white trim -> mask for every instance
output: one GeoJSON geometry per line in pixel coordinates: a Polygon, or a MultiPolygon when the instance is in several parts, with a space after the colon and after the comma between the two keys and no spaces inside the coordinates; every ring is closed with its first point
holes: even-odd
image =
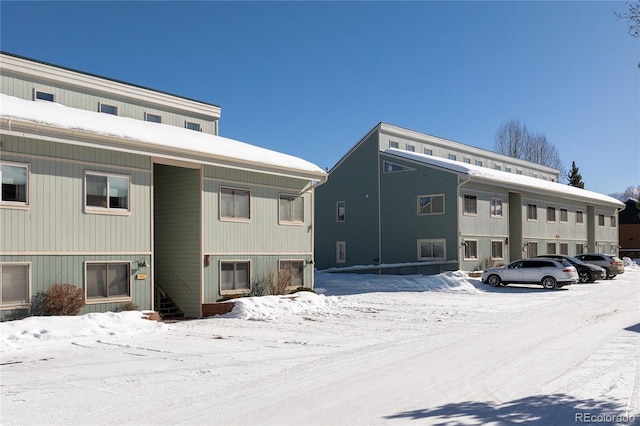
{"type": "MultiPolygon", "coordinates": [[[[241,181],[239,180],[226,179],[205,176],[203,180],[218,183],[224,185],[246,185],[252,188],[258,187],[265,188],[275,189],[281,192],[291,191],[293,189],[290,187],[280,186],[241,181]]],[[[307,193],[311,193],[313,189],[311,186],[306,189],[304,189],[298,194],[302,195],[307,193]]]]}
{"type": "Polygon", "coordinates": [[[312,251],[307,252],[204,252],[204,255],[221,257],[219,256],[269,256],[273,257],[284,256],[302,256],[307,257],[313,255],[312,251]]]}
{"type": "Polygon", "coordinates": [[[162,115],[148,112],[145,111],[144,114],[144,121],[162,124],[162,115]],[[151,116],[158,117],[159,121],[149,120],[149,116],[151,116]]]}
{"type": "Polygon", "coordinates": [[[464,239],[463,242],[463,260],[466,261],[478,261],[479,259],[479,243],[477,239],[464,239]],[[468,257],[467,254],[467,250],[470,246],[466,244],[470,242],[475,243],[475,257],[468,257]]]}
{"type": "Polygon", "coordinates": [[[53,91],[49,91],[49,89],[39,89],[36,87],[33,88],[32,100],[34,101],[51,102],[55,103],[56,101],[56,95],[53,91]],[[54,98],[50,101],[49,101],[45,99],[38,99],[37,97],[38,93],[42,93],[48,95],[50,95],[54,98]]]}
{"type": "Polygon", "coordinates": [[[118,111],[118,107],[119,106],[106,103],[99,101],[98,104],[98,112],[116,116],[119,116],[118,111]],[[115,112],[115,114],[113,114],[109,112],[102,111],[103,105],[104,107],[113,108],[115,112]]]}
{"type": "Polygon", "coordinates": [[[303,226],[305,223],[305,213],[304,208],[305,210],[304,195],[302,194],[293,194],[284,192],[278,194],[278,224],[288,226],[303,226]],[[282,220],[280,212],[280,201],[282,196],[289,197],[293,197],[292,201],[296,199],[301,199],[302,205],[302,221],[292,220],[282,220]]]}
{"type": "Polygon", "coordinates": [[[44,251],[40,252],[36,251],[24,251],[18,252],[2,251],[2,257],[17,256],[137,256],[152,255],[153,251],[127,252],[88,252],[84,251],[82,252],[66,251],[62,252],[52,251],[44,251]]]}

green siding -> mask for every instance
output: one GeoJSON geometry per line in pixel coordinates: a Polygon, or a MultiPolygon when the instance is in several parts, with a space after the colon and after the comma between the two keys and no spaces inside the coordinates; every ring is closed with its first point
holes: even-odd
{"type": "Polygon", "coordinates": [[[188,317],[199,317],[201,313],[201,274],[203,261],[201,247],[201,191],[200,187],[201,177],[199,169],[190,169],[154,164],[154,245],[156,282],[178,305],[188,317]]]}

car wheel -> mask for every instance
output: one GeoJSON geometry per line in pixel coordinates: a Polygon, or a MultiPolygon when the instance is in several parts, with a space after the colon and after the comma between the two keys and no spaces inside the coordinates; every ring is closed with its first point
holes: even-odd
{"type": "Polygon", "coordinates": [[[544,288],[550,290],[550,289],[554,289],[557,287],[557,283],[556,279],[550,276],[547,276],[542,279],[541,283],[544,288]]]}
{"type": "Polygon", "coordinates": [[[493,274],[495,275],[490,275],[487,279],[487,283],[493,287],[499,287],[501,284],[501,278],[497,275],[493,274]]]}
{"type": "Polygon", "coordinates": [[[606,278],[606,279],[610,280],[616,277],[616,274],[612,274],[610,275],[608,274],[606,278]]]}
{"type": "Polygon", "coordinates": [[[593,282],[592,278],[591,280],[591,276],[588,271],[583,271],[579,273],[579,279],[580,283],[586,283],[593,282]]]}

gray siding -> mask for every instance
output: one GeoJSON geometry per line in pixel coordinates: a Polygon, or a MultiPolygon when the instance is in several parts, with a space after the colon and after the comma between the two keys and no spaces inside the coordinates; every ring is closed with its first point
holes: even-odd
{"type": "Polygon", "coordinates": [[[523,214],[522,194],[519,193],[509,192],[509,259],[504,259],[508,262],[522,258],[523,252],[523,237],[522,233],[523,229],[523,221],[527,219],[523,214]]]}

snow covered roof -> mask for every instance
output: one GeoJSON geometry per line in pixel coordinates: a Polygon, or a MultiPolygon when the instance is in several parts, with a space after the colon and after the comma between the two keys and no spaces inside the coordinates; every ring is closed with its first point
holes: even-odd
{"type": "Polygon", "coordinates": [[[140,143],[153,155],[153,151],[172,151],[172,155],[179,157],[180,152],[198,156],[205,160],[214,159],[218,160],[254,164],[258,170],[261,166],[280,169],[294,174],[299,173],[305,176],[311,175],[322,179],[326,174],[320,167],[300,158],[223,137],[173,126],[67,107],[56,103],[40,101],[29,101],[0,93],[0,118],[9,121],[10,127],[11,121],[29,123],[93,135],[121,139],[125,141],[140,143]]]}
{"type": "Polygon", "coordinates": [[[623,203],[613,197],[567,185],[528,176],[520,175],[473,165],[443,158],[393,148],[383,151],[391,155],[397,156],[442,168],[468,176],[473,179],[484,180],[500,183],[509,187],[516,187],[547,192],[573,199],[585,200],[613,205],[619,208],[624,207],[623,203]]]}

